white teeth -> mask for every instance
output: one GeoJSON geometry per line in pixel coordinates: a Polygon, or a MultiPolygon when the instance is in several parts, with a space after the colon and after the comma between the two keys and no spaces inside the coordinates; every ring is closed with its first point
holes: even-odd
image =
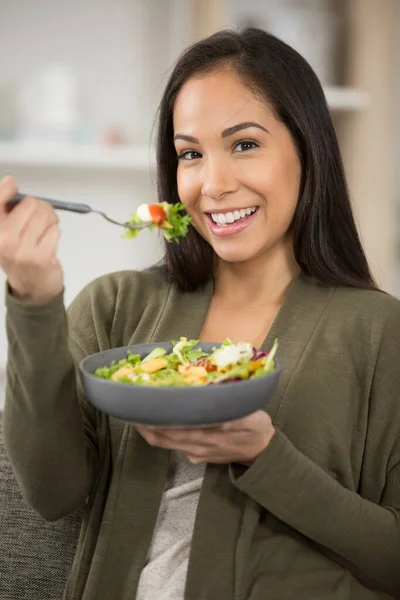
{"type": "Polygon", "coordinates": [[[258,209],[255,207],[249,207],[251,208],[236,210],[232,212],[222,213],[211,213],[212,220],[216,223],[220,225],[224,225],[233,223],[238,220],[247,216],[254,213],[258,209]]]}

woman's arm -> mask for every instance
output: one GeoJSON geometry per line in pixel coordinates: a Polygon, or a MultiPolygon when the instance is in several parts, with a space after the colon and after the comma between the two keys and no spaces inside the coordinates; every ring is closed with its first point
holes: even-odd
{"type": "MultiPolygon", "coordinates": [[[[75,337],[69,340],[67,318],[61,294],[45,306],[35,306],[19,301],[7,293],[7,328],[9,343],[6,396],[4,415],[4,431],[6,447],[20,486],[27,501],[46,519],[53,520],[72,512],[84,503],[91,489],[96,473],[98,460],[95,411],[86,403],[82,391],[77,385],[76,365],[85,354],[97,351],[95,347],[81,348],[75,337]]],[[[75,316],[79,313],[90,329],[89,303],[83,294],[74,311],[75,316]]],[[[73,320],[70,325],[73,330],[73,320]]]]}
{"type": "Polygon", "coordinates": [[[345,488],[329,474],[298,450],[283,433],[277,430],[269,445],[246,471],[235,465],[230,466],[232,480],[237,487],[278,518],[336,555],[340,563],[371,585],[387,590],[396,597],[400,596],[400,331],[400,311],[396,310],[387,322],[381,341],[370,395],[369,426],[366,448],[368,455],[373,456],[386,480],[378,504],[368,501],[356,493],[345,488]]]}
{"type": "Polygon", "coordinates": [[[364,574],[365,578],[376,582],[377,586],[393,593],[400,592],[400,461],[387,476],[386,492],[380,506],[372,503],[344,487],[292,445],[285,435],[277,430],[269,446],[243,475],[237,477],[235,466],[231,467],[232,481],[240,490],[278,518],[312,540],[345,559],[349,568],[364,574]]]}

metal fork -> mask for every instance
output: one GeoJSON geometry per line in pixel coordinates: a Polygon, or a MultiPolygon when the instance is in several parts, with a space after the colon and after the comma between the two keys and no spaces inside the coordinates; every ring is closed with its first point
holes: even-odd
{"type": "MultiPolygon", "coordinates": [[[[66,202],[33,195],[36,198],[50,205],[55,209],[68,211],[82,214],[95,213],[100,215],[109,222],[116,225],[121,226],[125,228],[134,230],[143,229],[154,224],[151,221],[135,224],[122,223],[111,218],[103,212],[92,208],[92,207],[86,204],[78,203],[66,202]]],[[[12,199],[7,202],[7,205],[13,207],[17,205],[22,199],[30,194],[18,193],[12,199]]]]}

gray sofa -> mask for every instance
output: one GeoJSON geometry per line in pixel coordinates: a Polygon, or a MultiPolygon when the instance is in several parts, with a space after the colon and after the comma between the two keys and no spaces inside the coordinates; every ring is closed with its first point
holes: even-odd
{"type": "Polygon", "coordinates": [[[81,519],[81,513],[75,513],[56,522],[48,523],[39,516],[26,504],[20,492],[4,447],[2,424],[2,415],[0,411],[0,600],[61,600],[65,583],[73,560],[81,519]]]}

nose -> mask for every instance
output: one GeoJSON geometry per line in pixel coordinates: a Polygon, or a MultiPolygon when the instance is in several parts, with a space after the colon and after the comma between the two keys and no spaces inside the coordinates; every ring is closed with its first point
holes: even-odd
{"type": "Polygon", "coordinates": [[[218,200],[228,193],[232,193],[236,191],[238,187],[238,182],[235,176],[234,171],[228,160],[218,156],[209,156],[204,164],[202,174],[202,187],[201,191],[203,196],[206,196],[214,200],[218,200]]]}

